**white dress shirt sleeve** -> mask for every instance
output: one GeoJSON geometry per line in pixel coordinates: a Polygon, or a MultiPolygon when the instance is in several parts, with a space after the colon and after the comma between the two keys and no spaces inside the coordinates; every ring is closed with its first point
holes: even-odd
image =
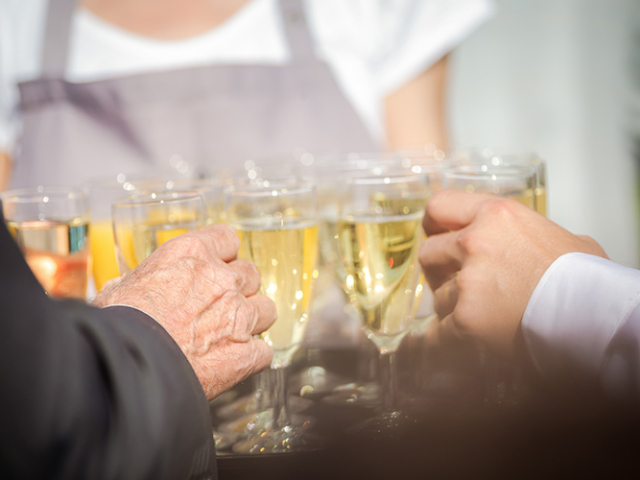
{"type": "Polygon", "coordinates": [[[496,9],[493,0],[395,0],[393,1],[379,1],[377,14],[379,43],[371,62],[371,69],[377,80],[378,91],[384,96],[390,94],[427,69],[437,61],[456,47],[481,25],[495,14],[496,9]]]}
{"type": "Polygon", "coordinates": [[[609,394],[626,396],[637,393],[640,382],[640,357],[638,353],[640,342],[640,271],[620,265],[600,257],[579,253],[569,253],[557,259],[545,273],[534,291],[523,316],[522,327],[525,341],[535,366],[544,377],[557,379],[576,377],[596,379],[609,394]]]}

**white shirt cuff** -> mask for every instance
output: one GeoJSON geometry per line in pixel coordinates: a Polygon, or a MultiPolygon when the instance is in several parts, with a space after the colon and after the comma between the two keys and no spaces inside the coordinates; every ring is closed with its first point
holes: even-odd
{"type": "Polygon", "coordinates": [[[543,375],[553,375],[579,367],[584,373],[597,375],[602,367],[607,347],[616,332],[640,302],[640,271],[626,267],[600,257],[579,253],[569,253],[558,258],[544,274],[533,293],[523,316],[522,327],[525,341],[534,363],[543,375]]]}

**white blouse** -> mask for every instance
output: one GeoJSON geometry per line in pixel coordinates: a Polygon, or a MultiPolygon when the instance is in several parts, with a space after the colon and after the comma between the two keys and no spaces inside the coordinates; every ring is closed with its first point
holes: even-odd
{"type": "MultiPolygon", "coordinates": [[[[328,62],[336,77],[339,85],[374,137],[380,140],[384,138],[382,103],[385,96],[394,91],[449,52],[477,27],[491,16],[494,10],[493,0],[305,0],[311,33],[314,38],[318,57],[328,62]]],[[[209,32],[184,40],[166,41],[149,38],[129,32],[105,21],[83,8],[79,9],[72,23],[66,80],[74,82],[85,82],[141,73],[214,64],[280,64],[288,62],[289,54],[285,37],[281,27],[276,0],[252,0],[229,19],[209,32]]],[[[40,69],[40,54],[47,4],[47,0],[1,0],[0,5],[0,149],[10,150],[21,123],[16,107],[18,101],[17,82],[39,77],[40,69]]]]}

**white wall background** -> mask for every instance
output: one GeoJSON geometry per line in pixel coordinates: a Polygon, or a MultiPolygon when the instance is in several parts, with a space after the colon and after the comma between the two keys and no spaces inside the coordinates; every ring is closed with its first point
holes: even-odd
{"type": "Polygon", "coordinates": [[[573,232],[592,236],[602,245],[613,260],[634,267],[640,266],[640,249],[635,194],[635,168],[632,153],[631,136],[634,126],[632,111],[634,104],[633,92],[640,89],[631,76],[632,55],[640,55],[640,41],[631,39],[634,28],[640,32],[640,0],[497,0],[498,14],[469,38],[452,56],[449,94],[451,126],[454,146],[486,146],[537,151],[548,163],[549,217],[573,232]]]}

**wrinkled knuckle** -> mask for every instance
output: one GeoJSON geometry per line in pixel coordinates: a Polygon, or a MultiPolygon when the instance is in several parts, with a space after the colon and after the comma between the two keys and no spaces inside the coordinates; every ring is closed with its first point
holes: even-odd
{"type": "Polygon", "coordinates": [[[259,283],[261,279],[261,275],[259,270],[257,266],[252,262],[246,261],[248,271],[247,274],[251,278],[255,280],[259,283]]]}
{"type": "Polygon", "coordinates": [[[186,234],[176,238],[176,243],[175,247],[184,249],[191,256],[199,257],[202,253],[206,253],[208,251],[206,243],[201,236],[194,234],[186,234]]]}
{"type": "Polygon", "coordinates": [[[253,326],[255,322],[253,321],[256,317],[256,308],[251,304],[246,302],[238,306],[233,332],[233,339],[238,342],[245,343],[249,341],[252,337],[253,326]]]}
{"type": "Polygon", "coordinates": [[[226,266],[227,265],[217,265],[216,270],[215,278],[216,282],[222,290],[229,293],[233,292],[234,294],[238,291],[237,283],[239,278],[239,274],[226,266]]]}
{"type": "Polygon", "coordinates": [[[240,245],[240,240],[237,234],[234,229],[227,225],[222,224],[214,226],[216,234],[220,241],[224,242],[229,243],[236,249],[238,249],[240,245]]]}
{"type": "Polygon", "coordinates": [[[255,355],[255,365],[257,369],[261,369],[267,367],[271,362],[273,358],[273,350],[265,341],[257,338],[253,344],[255,355]]]}
{"type": "Polygon", "coordinates": [[[250,261],[244,260],[237,260],[236,268],[238,275],[238,279],[241,283],[253,286],[257,289],[260,285],[260,273],[256,265],[250,261]]]}
{"type": "Polygon", "coordinates": [[[238,285],[240,285],[243,281],[243,275],[233,269],[228,269],[227,276],[227,282],[230,289],[237,289],[238,285]]]}
{"type": "Polygon", "coordinates": [[[257,306],[253,303],[245,302],[244,305],[244,313],[243,311],[245,325],[244,327],[248,335],[251,337],[255,322],[258,316],[258,310],[257,306]]]}

